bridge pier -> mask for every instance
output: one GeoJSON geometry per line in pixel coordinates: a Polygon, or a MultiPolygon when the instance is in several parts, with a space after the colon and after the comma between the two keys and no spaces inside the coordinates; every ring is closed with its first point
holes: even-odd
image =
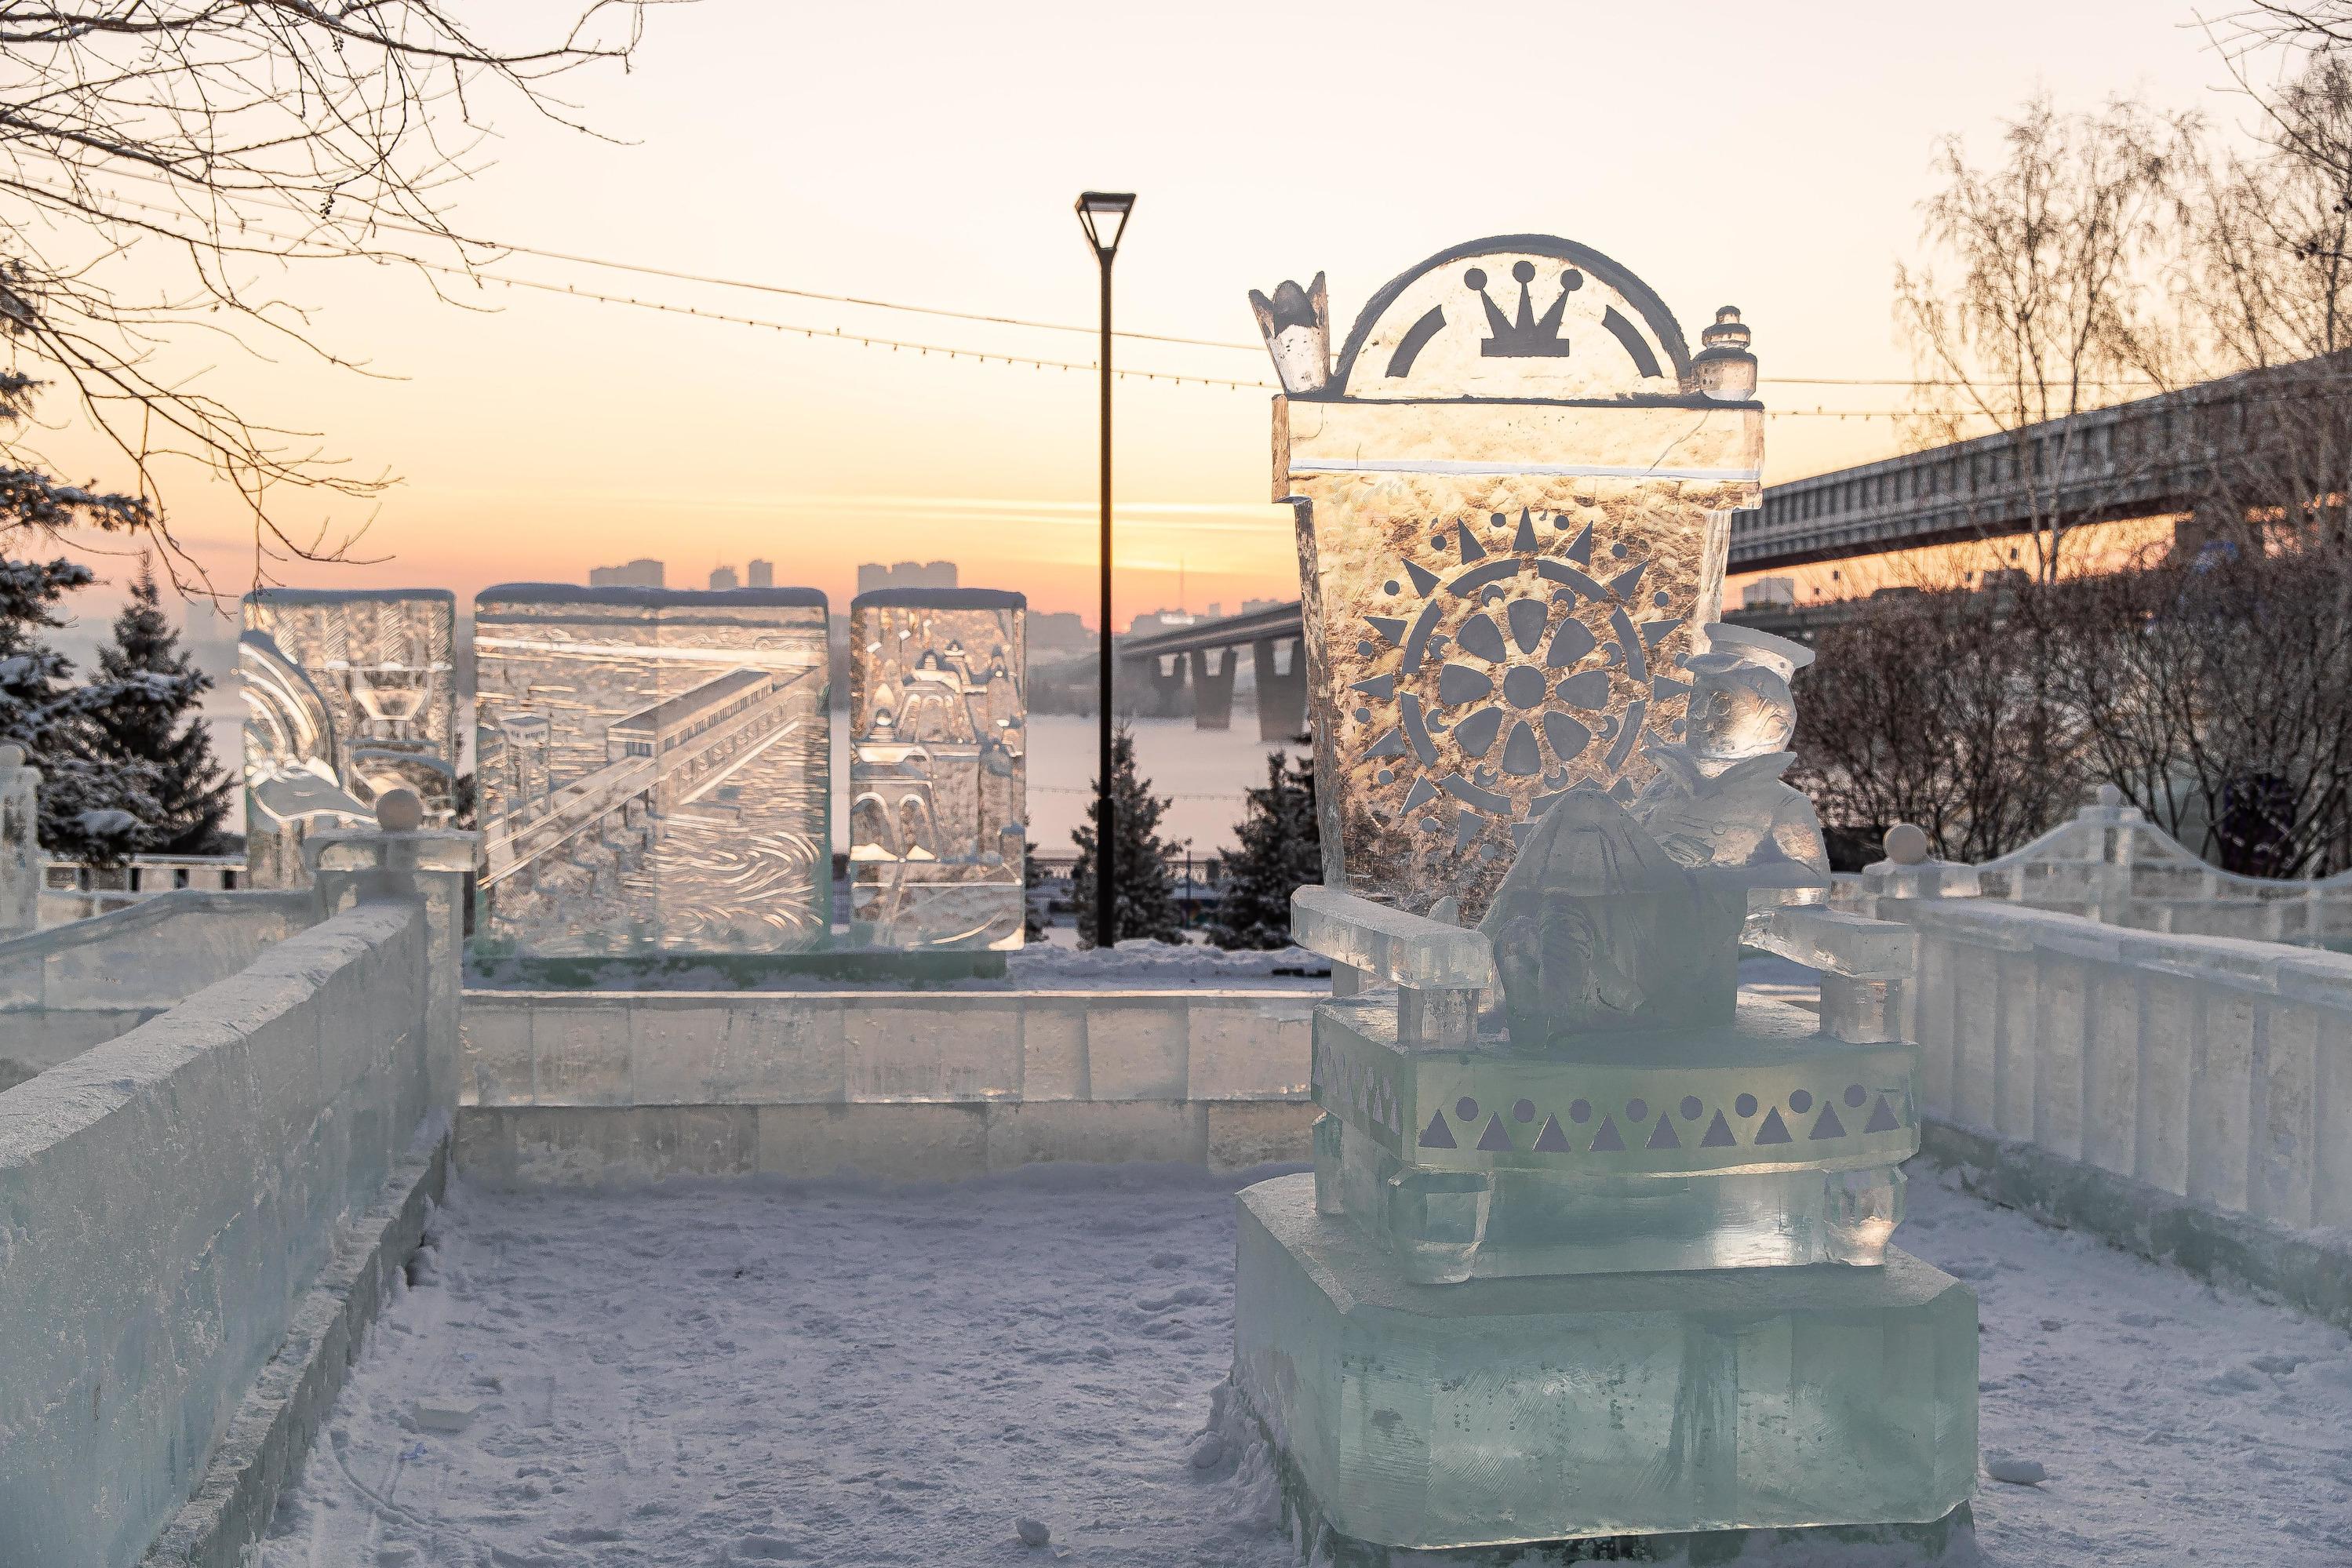
{"type": "Polygon", "coordinates": [[[1292,742],[1306,730],[1306,674],[1303,641],[1289,638],[1289,669],[1286,672],[1276,668],[1280,640],[1262,637],[1252,643],[1252,655],[1261,741],[1292,742]]]}
{"type": "Polygon", "coordinates": [[[1195,651],[1189,655],[1193,685],[1196,728],[1206,730],[1225,730],[1231,727],[1234,690],[1239,664],[1238,649],[1229,648],[1195,651]],[[1213,668],[1213,653],[1217,661],[1213,668]]]}
{"type": "Polygon", "coordinates": [[[1150,679],[1150,716],[1157,717],[1181,716],[1186,687],[1187,655],[1177,654],[1151,658],[1146,661],[1146,672],[1150,679]]]}

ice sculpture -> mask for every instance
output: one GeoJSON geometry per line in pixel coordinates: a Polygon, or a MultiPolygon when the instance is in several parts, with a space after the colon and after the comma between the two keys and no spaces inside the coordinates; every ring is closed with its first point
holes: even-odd
{"type": "Polygon", "coordinates": [[[830,747],[826,603],[818,591],[787,588],[685,591],[513,583],[483,591],[476,603],[477,705],[476,769],[484,848],[478,938],[519,953],[560,956],[636,952],[783,953],[821,947],[831,935],[830,747]]]}
{"type": "Polygon", "coordinates": [[[1902,1217],[1902,1161],[1918,1148],[1915,1054],[1896,1026],[1913,949],[1908,929],[1822,908],[1828,870],[1811,802],[1780,779],[1796,716],[1788,679],[1811,653],[1781,639],[1715,622],[1725,503],[1749,492],[1760,447],[1734,361],[1747,329],[1719,319],[1706,375],[1688,365],[1670,316],[1631,276],[1567,241],[1519,237],[1459,248],[1387,288],[1357,325],[1333,385],[1377,408],[1278,400],[1291,475],[1315,494],[1298,507],[1326,789],[1339,801],[1340,875],[1294,895],[1294,937],[1335,961],[1334,994],[1314,1019],[1315,1170],[1242,1195],[1234,1383],[1278,1450],[1287,1501],[1306,1529],[1381,1547],[1439,1548],[1753,1527],[1873,1526],[1935,1542],[1962,1520],[1975,1473],[1976,1307],[1965,1287],[1888,1245],[1902,1217]],[[1743,938],[1821,969],[1821,1012],[1738,993],[1743,938]],[[1520,284],[1516,313],[1492,300],[1455,319],[1456,294],[1505,271],[1520,284]],[[1344,653],[1370,592],[1408,601],[1344,653]],[[1569,713],[1603,747],[1550,738],[1569,713]],[[1616,557],[1633,591],[1591,570],[1616,557]],[[1456,553],[1441,570],[1424,535],[1456,553]]]}
{"type": "Polygon", "coordinates": [[[1025,929],[1024,862],[1025,805],[1024,600],[1021,594],[981,590],[918,588],[869,591],[852,601],[850,637],[850,912],[854,940],[884,947],[1018,949],[1025,929]]]}
{"type": "Polygon", "coordinates": [[[37,835],[39,771],[29,765],[25,749],[12,743],[0,743],[0,937],[32,931],[37,927],[43,872],[37,835]]]}
{"type": "Polygon", "coordinates": [[[244,732],[248,874],[255,886],[294,886],[308,881],[299,846],[309,826],[372,824],[377,796],[396,787],[413,789],[424,806],[427,826],[448,826],[458,805],[457,692],[454,675],[454,595],[438,590],[320,591],[268,588],[246,596],[238,674],[249,708],[244,732]]]}
{"type": "MultiPolygon", "coordinates": [[[[1718,608],[1731,513],[1760,500],[1761,413],[1752,402],[1703,392],[1678,325],[1649,287],[1610,259],[1564,239],[1523,235],[1455,246],[1386,286],[1366,308],[1330,370],[1315,361],[1330,331],[1323,292],[1289,284],[1253,302],[1287,392],[1276,402],[1274,495],[1297,511],[1311,690],[1316,693],[1326,883],[1423,908],[1449,894],[1475,920],[1535,818],[1570,786],[1591,781],[1628,801],[1658,768],[1644,742],[1682,739],[1692,681],[1685,664],[1718,608]]],[[[1711,382],[1752,362],[1743,329],[1708,349],[1711,382]]]]}

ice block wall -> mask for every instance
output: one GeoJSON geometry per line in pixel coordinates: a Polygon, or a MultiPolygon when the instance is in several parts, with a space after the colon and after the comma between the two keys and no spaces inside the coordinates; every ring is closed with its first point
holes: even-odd
{"type": "Polygon", "coordinates": [[[1690,687],[1685,659],[1706,648],[1700,628],[1717,618],[1731,514],[1760,499],[1761,423],[1744,329],[1731,311],[1695,358],[1670,312],[1643,283],[1604,256],[1563,239],[1522,235],[1473,242],[1433,257],[1376,295],[1330,368],[1327,300],[1294,284],[1255,301],[1287,393],[1276,403],[1274,497],[1296,508],[1328,884],[1420,910],[1450,894],[1476,921],[1534,820],[1567,789],[1591,782],[1626,802],[1656,770],[1643,746],[1682,739],[1690,687]]]}
{"type": "Polygon", "coordinates": [[[778,588],[699,591],[516,583],[486,590],[476,601],[477,779],[484,848],[476,940],[507,951],[554,956],[668,952],[798,952],[824,945],[832,929],[826,600],[817,590],[778,588]]]}
{"type": "Polygon", "coordinates": [[[413,789],[424,803],[427,827],[448,826],[458,810],[459,739],[455,662],[455,601],[442,590],[321,591],[272,588],[246,596],[238,674],[249,710],[244,731],[244,774],[249,885],[302,886],[301,839],[313,825],[372,825],[374,798],[391,788],[413,789]]]}
{"type": "Polygon", "coordinates": [[[201,1482],[218,1443],[266,1367],[287,1388],[300,1370],[278,1358],[318,1281],[413,1149],[427,1114],[426,915],[417,907],[388,900],[352,911],[280,941],[250,964],[131,1030],[6,1092],[11,1113],[0,1130],[0,1207],[10,1216],[9,1266],[0,1271],[0,1335],[5,1333],[8,1437],[0,1444],[0,1563],[58,1568],[114,1568],[145,1560],[150,1542],[201,1482]]]}
{"type": "Polygon", "coordinates": [[[851,615],[851,918],[856,937],[877,946],[910,948],[1018,948],[1024,931],[1024,855],[1025,809],[1024,597],[1017,593],[965,589],[893,589],[858,595],[851,615]]]}

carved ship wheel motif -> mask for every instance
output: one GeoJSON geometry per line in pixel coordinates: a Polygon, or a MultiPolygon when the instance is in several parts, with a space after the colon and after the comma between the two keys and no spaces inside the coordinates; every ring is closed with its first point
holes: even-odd
{"type": "MultiPolygon", "coordinates": [[[[1632,786],[1622,779],[1657,709],[1690,691],[1659,649],[1685,617],[1635,612],[1665,611],[1673,598],[1663,587],[1643,585],[1651,561],[1621,541],[1596,551],[1592,522],[1584,521],[1564,550],[1547,554],[1540,535],[1578,527],[1568,515],[1553,514],[1546,524],[1523,507],[1514,528],[1504,513],[1491,515],[1493,534],[1510,533],[1507,548],[1484,545],[1467,520],[1437,527],[1429,538],[1433,552],[1454,558],[1437,571],[1408,559],[1383,588],[1401,613],[1368,618],[1375,633],[1397,651],[1395,668],[1350,686],[1365,702],[1352,715],[1360,723],[1373,722],[1372,703],[1395,704],[1396,722],[1367,747],[1383,807],[1425,833],[1445,827],[1435,814],[1411,819],[1445,795],[1470,810],[1455,818],[1455,845],[1469,846],[1488,819],[1505,821],[1521,837],[1556,796],[1580,779],[1598,779],[1629,799],[1632,786]]],[[[1356,650],[1367,661],[1381,658],[1381,644],[1367,639],[1356,650]]],[[[1675,716],[1661,727],[1678,739],[1684,722],[1675,716]]]]}

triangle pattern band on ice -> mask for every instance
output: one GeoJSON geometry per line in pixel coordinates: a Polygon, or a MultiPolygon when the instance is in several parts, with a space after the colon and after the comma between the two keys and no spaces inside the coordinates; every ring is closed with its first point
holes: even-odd
{"type": "Polygon", "coordinates": [[[1420,1135],[1419,1143],[1422,1147],[1454,1149],[1458,1145],[1444,1120],[1442,1111],[1433,1112],[1428,1125],[1420,1135]]]}
{"type": "Polygon", "coordinates": [[[1654,1129],[1643,1147],[1651,1150],[1677,1149],[1682,1146],[1672,1124],[1671,1112],[1661,1112],[1654,1129]]]}
{"type": "Polygon", "coordinates": [[[1809,1136],[1809,1142],[1844,1137],[1846,1134],[1833,1104],[1825,1103],[1822,1112],[1809,1136]]]}
{"type": "Polygon", "coordinates": [[[1699,1145],[1702,1148],[1735,1146],[1736,1141],[1721,1111],[1718,1109],[1699,1145]]]}
{"type": "Polygon", "coordinates": [[[1897,1131],[1900,1124],[1885,1096],[1882,1093],[1878,1098],[1873,1113],[1864,1129],[1864,1133],[1871,1134],[1897,1131]]]}
{"type": "Polygon", "coordinates": [[[1604,1119],[1587,1152],[1622,1152],[1626,1146],[1613,1124],[1613,1118],[1604,1115],[1604,1119]]]}
{"type": "Polygon", "coordinates": [[[1548,1116],[1533,1147],[1538,1152],[1554,1153],[1571,1153],[1573,1149],[1566,1138],[1556,1115],[1548,1116]]]}
{"type": "Polygon", "coordinates": [[[1478,1150],[1493,1152],[1510,1152],[1514,1147],[1498,1113],[1492,1115],[1476,1145],[1478,1150]]]}
{"type": "Polygon", "coordinates": [[[1767,1145],[1788,1144],[1793,1140],[1776,1106],[1769,1112],[1754,1141],[1758,1145],[1767,1145]]]}

